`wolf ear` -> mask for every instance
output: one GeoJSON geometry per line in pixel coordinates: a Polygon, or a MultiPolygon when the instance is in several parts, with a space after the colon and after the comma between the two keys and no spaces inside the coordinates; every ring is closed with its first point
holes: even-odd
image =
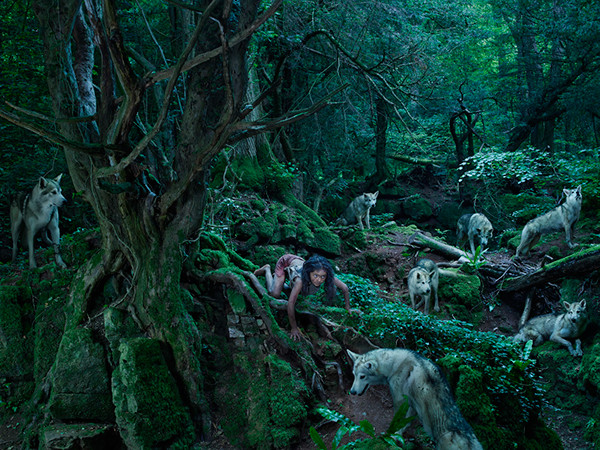
{"type": "Polygon", "coordinates": [[[61,174],[54,179],[55,182],[59,183],[63,174],[61,174]]]}
{"type": "Polygon", "coordinates": [[[45,187],[48,183],[46,179],[44,177],[40,177],[39,180],[39,184],[40,188],[45,188],[45,187]]]}
{"type": "Polygon", "coordinates": [[[374,198],[378,198],[377,197],[379,193],[379,191],[376,191],[374,195],[374,198]]]}
{"type": "Polygon", "coordinates": [[[360,355],[349,350],[347,350],[347,352],[353,363],[354,362],[356,361],[356,360],[360,355]]]}
{"type": "Polygon", "coordinates": [[[586,301],[584,298],[580,303],[579,301],[579,305],[580,305],[582,309],[586,309],[586,301]]]}
{"type": "Polygon", "coordinates": [[[571,308],[571,303],[564,301],[563,300],[563,305],[567,311],[568,310],[571,308]]]}

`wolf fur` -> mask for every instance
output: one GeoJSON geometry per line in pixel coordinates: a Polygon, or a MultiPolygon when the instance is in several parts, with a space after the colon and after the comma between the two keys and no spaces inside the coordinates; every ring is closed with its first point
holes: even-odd
{"type": "MultiPolygon", "coordinates": [[[[584,332],[587,322],[586,299],[576,303],[572,303],[564,302],[566,312],[561,314],[549,314],[535,317],[527,321],[528,312],[530,311],[530,303],[525,306],[524,313],[520,321],[520,330],[513,338],[513,342],[522,343],[532,340],[534,345],[539,345],[548,340],[559,343],[567,348],[572,356],[582,356],[581,342],[578,338],[584,332]],[[568,339],[575,340],[575,349],[568,339]]],[[[528,297],[527,302],[532,301],[528,297]]]]}
{"type": "Polygon", "coordinates": [[[366,228],[370,230],[370,209],[375,205],[379,191],[372,193],[365,193],[353,199],[340,218],[336,221],[336,225],[351,225],[357,223],[362,231],[364,228],[362,220],[365,219],[366,228]]]}
{"type": "Polygon", "coordinates": [[[361,355],[347,351],[353,363],[354,381],[349,393],[353,395],[362,395],[370,385],[385,384],[389,386],[393,401],[394,410],[398,410],[406,395],[409,405],[407,416],[417,415],[425,430],[435,442],[437,450],[478,450],[482,448],[471,427],[462,416],[456,404],[449,386],[440,368],[431,361],[415,352],[404,349],[376,349],[361,355]]]}
{"type": "Polygon", "coordinates": [[[579,218],[581,210],[582,198],[580,185],[575,189],[563,189],[563,194],[566,198],[565,202],[547,213],[528,222],[523,229],[520,243],[516,251],[516,257],[523,255],[527,255],[531,249],[539,240],[542,234],[546,234],[562,230],[566,232],[566,241],[570,249],[577,245],[572,242],[576,222],[579,218]]]}
{"type": "Polygon", "coordinates": [[[33,244],[35,235],[41,231],[43,240],[52,245],[54,249],[56,263],[61,267],[67,267],[60,254],[60,237],[58,208],[64,204],[66,200],[61,191],[60,183],[61,175],[53,179],[40,178],[33,189],[29,194],[21,192],[12,198],[10,207],[11,231],[13,244],[12,253],[12,261],[15,262],[17,254],[19,238],[22,237],[28,249],[29,255],[29,268],[36,268],[33,244]]]}
{"type": "Polygon", "coordinates": [[[478,213],[466,214],[460,217],[457,224],[457,245],[467,238],[470,244],[471,252],[474,256],[475,252],[475,241],[477,240],[482,249],[488,245],[488,240],[492,237],[493,231],[493,227],[490,221],[484,214],[478,213]]]}
{"type": "Polygon", "coordinates": [[[429,259],[422,259],[417,262],[415,267],[410,270],[407,281],[412,308],[417,310],[424,302],[424,313],[428,315],[431,301],[431,296],[433,293],[435,300],[434,309],[436,312],[440,310],[438,296],[439,276],[440,272],[436,263],[429,259]],[[421,301],[416,305],[416,297],[420,297],[421,301]]]}

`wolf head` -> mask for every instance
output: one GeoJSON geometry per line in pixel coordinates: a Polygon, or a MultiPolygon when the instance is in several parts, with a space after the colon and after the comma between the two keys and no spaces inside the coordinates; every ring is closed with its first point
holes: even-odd
{"type": "Polygon", "coordinates": [[[581,204],[582,200],[581,190],[581,186],[580,184],[577,188],[573,189],[563,189],[563,195],[564,195],[566,199],[565,203],[580,204],[581,204]]]}
{"type": "Polygon", "coordinates": [[[371,384],[377,384],[381,383],[379,375],[377,373],[377,367],[378,365],[376,360],[370,357],[369,353],[362,355],[354,353],[348,349],[347,352],[354,364],[353,369],[354,381],[349,394],[356,395],[362,395],[371,384]]]}
{"type": "Polygon", "coordinates": [[[471,219],[471,220],[475,227],[475,235],[479,237],[481,248],[487,247],[488,241],[493,235],[493,227],[490,221],[485,215],[481,214],[474,214],[471,219]]]}
{"type": "Polygon", "coordinates": [[[412,284],[413,292],[414,294],[419,295],[428,294],[431,289],[431,275],[433,274],[423,269],[417,270],[414,276],[414,284],[412,284]]]}
{"type": "Polygon", "coordinates": [[[377,198],[379,191],[378,191],[374,193],[364,193],[363,196],[363,203],[365,207],[370,208],[374,206],[375,206],[377,198]]]}
{"type": "Polygon", "coordinates": [[[45,206],[52,207],[61,207],[67,200],[62,194],[60,182],[62,174],[54,179],[49,180],[43,177],[40,178],[33,191],[32,198],[39,198],[45,206]]]}
{"type": "Polygon", "coordinates": [[[564,302],[564,307],[565,305],[566,311],[565,318],[569,321],[573,323],[578,323],[586,319],[586,299],[576,303],[572,303],[564,302]]]}

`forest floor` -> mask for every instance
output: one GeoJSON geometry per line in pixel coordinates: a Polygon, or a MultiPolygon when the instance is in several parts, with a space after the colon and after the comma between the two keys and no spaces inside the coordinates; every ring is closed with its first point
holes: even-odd
{"type": "MultiPolygon", "coordinates": [[[[418,249],[411,251],[410,247],[398,244],[408,241],[408,236],[398,236],[394,243],[381,241],[373,243],[359,253],[351,252],[336,260],[337,266],[336,271],[344,273],[357,263],[352,260],[370,255],[385,262],[386,272],[377,276],[377,283],[390,297],[410,305],[408,290],[404,279],[397,279],[397,267],[413,267],[418,259],[423,258],[423,252],[418,249]]],[[[366,419],[372,424],[377,434],[385,432],[393,417],[393,409],[389,389],[385,386],[372,386],[361,396],[348,395],[352,380],[344,379],[344,390],[335,387],[327,393],[330,395],[328,407],[343,414],[357,423],[366,419]]],[[[498,301],[493,308],[483,307],[484,315],[478,329],[505,335],[514,335],[518,329],[518,323],[522,313],[522,304],[498,301]]],[[[583,437],[583,428],[574,428],[570,426],[576,417],[569,411],[565,413],[549,405],[544,410],[545,422],[559,435],[566,450],[581,450],[594,449],[593,444],[586,441],[583,437]]],[[[428,441],[420,425],[408,428],[405,438],[412,449],[434,449],[434,444],[424,446],[420,443],[428,441]],[[419,435],[419,439],[415,440],[414,432],[419,435]]],[[[539,263],[548,248],[552,246],[566,247],[562,236],[557,236],[556,240],[549,242],[543,247],[539,247],[532,253],[530,262],[534,264],[539,263]]],[[[317,429],[326,443],[330,443],[341,425],[330,422],[317,429]]],[[[498,263],[509,259],[513,255],[505,252],[491,252],[485,253],[488,260],[498,263]]],[[[306,432],[306,438],[296,449],[305,450],[316,448],[306,432]]],[[[441,319],[452,319],[444,307],[444,299],[440,297],[440,306],[442,310],[437,316],[441,319]]],[[[425,257],[432,259],[437,263],[451,262],[433,253],[427,253],[425,257]]],[[[351,440],[368,436],[357,432],[351,440]]],[[[439,282],[443,284],[443,276],[439,282]]],[[[347,438],[341,442],[348,442],[347,438]]],[[[582,415],[581,420],[586,420],[582,415]]]]}

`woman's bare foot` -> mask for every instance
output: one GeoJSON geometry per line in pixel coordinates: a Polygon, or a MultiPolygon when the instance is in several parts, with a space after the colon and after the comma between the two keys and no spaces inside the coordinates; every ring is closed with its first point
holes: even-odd
{"type": "Polygon", "coordinates": [[[253,272],[255,276],[264,275],[265,273],[267,268],[270,268],[270,266],[269,264],[265,264],[265,265],[253,272]]]}

